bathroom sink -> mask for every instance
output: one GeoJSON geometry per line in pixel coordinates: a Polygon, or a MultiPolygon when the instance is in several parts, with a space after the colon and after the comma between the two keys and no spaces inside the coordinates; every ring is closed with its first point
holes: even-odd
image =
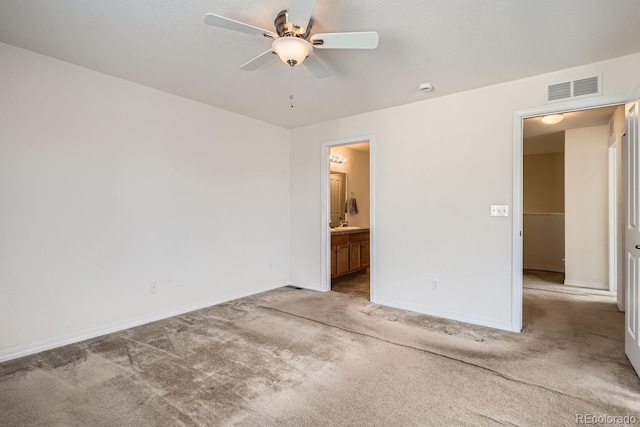
{"type": "Polygon", "coordinates": [[[337,227],[329,229],[332,231],[341,231],[356,230],[362,228],[360,227],[351,226],[348,226],[344,227],[337,227]]]}

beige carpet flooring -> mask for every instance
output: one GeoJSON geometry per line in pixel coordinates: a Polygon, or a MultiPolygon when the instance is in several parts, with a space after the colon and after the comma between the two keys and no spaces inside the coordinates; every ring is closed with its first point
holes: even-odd
{"type": "Polygon", "coordinates": [[[46,352],[0,364],[0,425],[5,426],[219,426],[467,426],[516,425],[520,426],[575,425],[576,414],[640,415],[640,380],[623,354],[623,318],[609,293],[566,287],[531,273],[525,280],[525,331],[519,335],[380,306],[362,299],[335,292],[321,293],[287,287],[46,352]]]}

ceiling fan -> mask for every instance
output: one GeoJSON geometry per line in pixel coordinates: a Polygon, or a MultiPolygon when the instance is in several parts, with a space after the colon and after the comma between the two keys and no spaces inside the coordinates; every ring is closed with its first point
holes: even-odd
{"type": "Polygon", "coordinates": [[[379,37],[377,32],[320,33],[311,35],[311,30],[313,21],[311,17],[316,0],[290,0],[289,9],[278,12],[274,22],[276,33],[228,18],[210,13],[206,14],[204,22],[209,25],[256,35],[274,40],[270,49],[241,66],[241,70],[252,71],[257,69],[271,60],[277,55],[282,61],[292,67],[303,63],[310,72],[317,78],[325,78],[332,74],[327,67],[314,52],[314,48],[321,49],[375,49],[378,45],[379,37]]]}

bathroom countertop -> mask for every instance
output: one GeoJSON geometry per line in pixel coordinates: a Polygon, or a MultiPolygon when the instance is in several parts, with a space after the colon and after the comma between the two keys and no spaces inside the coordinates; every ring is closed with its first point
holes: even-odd
{"type": "Polygon", "coordinates": [[[361,228],[353,229],[341,230],[338,228],[334,230],[333,228],[331,231],[331,235],[340,235],[357,233],[362,232],[368,232],[370,229],[367,227],[363,227],[361,228]]]}

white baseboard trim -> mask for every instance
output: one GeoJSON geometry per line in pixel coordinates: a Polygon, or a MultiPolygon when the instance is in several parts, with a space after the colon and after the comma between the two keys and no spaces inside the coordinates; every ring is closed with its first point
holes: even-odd
{"type": "Polygon", "coordinates": [[[250,291],[204,301],[199,303],[191,304],[159,312],[152,313],[145,315],[108,324],[100,327],[92,328],[79,332],[41,341],[35,343],[23,345],[0,351],[0,363],[10,360],[82,341],[164,319],[219,304],[286,286],[285,284],[280,284],[276,285],[272,285],[250,291]]]}
{"type": "Polygon", "coordinates": [[[317,284],[308,284],[301,282],[292,282],[290,281],[289,285],[292,286],[310,290],[321,292],[326,292],[328,291],[323,289],[317,284]]]}
{"type": "Polygon", "coordinates": [[[380,298],[374,298],[371,302],[382,305],[416,312],[433,316],[462,322],[507,331],[520,333],[522,330],[512,328],[514,327],[510,324],[503,324],[476,318],[466,316],[455,313],[445,312],[419,305],[380,298]]]}
{"type": "Polygon", "coordinates": [[[523,269],[534,270],[547,271],[560,273],[564,273],[564,267],[545,265],[525,265],[524,264],[523,269]]]}
{"type": "Polygon", "coordinates": [[[570,280],[564,280],[564,285],[578,287],[596,289],[600,290],[609,291],[609,287],[607,283],[602,283],[582,281],[570,280]]]}

